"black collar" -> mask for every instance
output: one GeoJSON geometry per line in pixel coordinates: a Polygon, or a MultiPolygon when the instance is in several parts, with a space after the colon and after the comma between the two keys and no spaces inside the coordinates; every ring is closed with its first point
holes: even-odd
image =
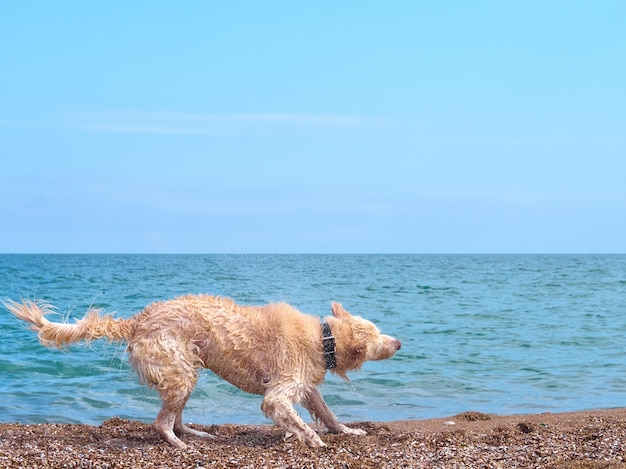
{"type": "Polygon", "coordinates": [[[336,349],[335,338],[333,337],[332,332],[328,323],[324,322],[321,326],[322,330],[323,345],[323,349],[325,361],[325,369],[333,369],[337,367],[336,360],[336,355],[335,357],[336,349]]]}

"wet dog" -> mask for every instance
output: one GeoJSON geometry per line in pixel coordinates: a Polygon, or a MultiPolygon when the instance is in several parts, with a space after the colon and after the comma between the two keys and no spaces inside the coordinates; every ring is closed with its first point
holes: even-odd
{"type": "Polygon", "coordinates": [[[5,307],[17,317],[31,324],[42,344],[51,347],[62,347],[81,340],[87,342],[100,338],[127,343],[130,362],[137,372],[142,382],[157,389],[162,400],[162,407],[154,423],[155,430],[171,445],[181,448],[187,447],[176,435],[185,433],[207,438],[211,435],[187,427],[183,422],[183,409],[197,381],[200,368],[207,368],[244,391],[264,396],[261,407],[266,416],[311,447],[326,446],[318,434],[305,423],[293,407],[294,402],[303,405],[315,420],[322,422],[330,432],[357,435],[366,434],[363,430],[350,428],[340,423],[324,401],[317,387],[322,383],[327,369],[347,380],[346,372],[360,368],[365,361],[391,358],[401,347],[400,341],[382,333],[372,322],[350,314],[338,303],[332,303],[332,314],[322,322],[318,318],[306,315],[286,303],[274,303],[262,306],[242,306],[229,299],[205,295],[189,296],[152,304],[128,320],[101,314],[99,310],[89,310],[85,317],[72,324],[50,322],[44,317],[54,309],[48,304],[26,301],[21,303],[5,302],[5,307]]]}

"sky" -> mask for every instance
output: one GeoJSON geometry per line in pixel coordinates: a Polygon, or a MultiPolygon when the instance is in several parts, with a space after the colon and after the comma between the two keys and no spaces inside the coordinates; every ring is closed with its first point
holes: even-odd
{"type": "Polygon", "coordinates": [[[626,253],[626,1],[416,1],[266,2],[158,1],[106,2],[24,0],[0,5],[0,253],[626,253]]]}

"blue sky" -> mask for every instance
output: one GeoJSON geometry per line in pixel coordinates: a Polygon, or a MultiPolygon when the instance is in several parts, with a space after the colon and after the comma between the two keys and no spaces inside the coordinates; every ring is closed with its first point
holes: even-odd
{"type": "Polygon", "coordinates": [[[0,219],[0,252],[341,253],[549,253],[626,252],[626,1],[537,1],[251,2],[157,2],[26,1],[0,5],[0,219]]]}

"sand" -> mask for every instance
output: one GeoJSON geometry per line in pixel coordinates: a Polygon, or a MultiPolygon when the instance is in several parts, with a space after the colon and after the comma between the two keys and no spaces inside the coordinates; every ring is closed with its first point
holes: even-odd
{"type": "Polygon", "coordinates": [[[190,447],[186,450],[177,450],[163,443],[148,424],[114,418],[98,426],[66,424],[0,424],[0,468],[8,468],[259,468],[464,468],[626,468],[626,408],[570,413],[500,416],[469,412],[443,419],[387,422],[364,422],[351,425],[368,431],[368,435],[363,437],[327,434],[320,435],[329,447],[320,449],[311,449],[292,438],[285,440],[283,431],[274,426],[245,426],[241,425],[195,426],[216,436],[211,439],[183,437],[190,447]]]}

